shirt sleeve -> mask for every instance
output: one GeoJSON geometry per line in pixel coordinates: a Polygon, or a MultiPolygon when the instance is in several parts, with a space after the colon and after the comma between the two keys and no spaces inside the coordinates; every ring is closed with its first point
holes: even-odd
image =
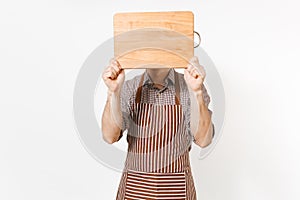
{"type": "Polygon", "coordinates": [[[129,128],[130,118],[130,114],[132,109],[131,108],[131,103],[132,91],[131,93],[130,88],[128,85],[128,81],[125,81],[122,87],[120,97],[121,108],[122,116],[122,125],[119,138],[118,137],[118,141],[122,138],[123,134],[123,132],[129,128]]]}
{"type": "MultiPolygon", "coordinates": [[[[206,106],[209,107],[209,102],[210,104],[211,99],[209,95],[205,86],[203,84],[203,96],[206,106]]],[[[211,121],[213,130],[212,134],[212,138],[214,138],[215,132],[215,127],[213,123],[213,121],[212,123],[211,121]]],[[[212,116],[213,111],[208,108],[208,110],[212,116]]]]}
{"type": "Polygon", "coordinates": [[[128,129],[129,120],[128,119],[130,108],[129,110],[128,101],[128,96],[126,94],[126,90],[128,90],[126,81],[124,83],[121,89],[120,100],[121,107],[122,119],[122,126],[120,131],[120,135],[117,141],[118,141],[122,138],[123,134],[123,132],[127,129],[128,129]]]}

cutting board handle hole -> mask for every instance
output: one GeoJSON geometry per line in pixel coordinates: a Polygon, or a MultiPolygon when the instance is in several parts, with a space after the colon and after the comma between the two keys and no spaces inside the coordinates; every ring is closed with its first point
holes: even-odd
{"type": "MultiPolygon", "coordinates": [[[[198,38],[198,42],[194,45],[194,49],[195,48],[199,47],[201,42],[201,38],[200,34],[196,31],[193,31],[195,36],[196,34],[198,38]]],[[[194,40],[195,42],[195,39],[194,40]]]]}

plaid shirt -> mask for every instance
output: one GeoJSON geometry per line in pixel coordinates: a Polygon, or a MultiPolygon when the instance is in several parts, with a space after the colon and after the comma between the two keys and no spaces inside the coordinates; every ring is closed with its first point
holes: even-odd
{"type": "MultiPolygon", "coordinates": [[[[177,72],[173,69],[170,69],[168,74],[164,81],[164,84],[162,90],[155,87],[148,73],[145,72],[144,80],[142,86],[142,91],[141,102],[146,103],[163,105],[166,104],[175,104],[175,94],[176,96],[175,87],[175,73],[178,73],[178,78],[180,89],[180,102],[182,106],[184,117],[184,122],[189,133],[193,136],[191,133],[190,122],[190,108],[191,106],[189,90],[184,78],[183,74],[177,72]]],[[[139,84],[142,75],[138,75],[132,79],[125,81],[121,90],[121,107],[123,119],[121,135],[120,134],[119,140],[122,136],[124,131],[129,128],[130,122],[130,114],[132,111],[132,106],[135,102],[136,94],[139,84]]],[[[208,106],[210,102],[210,98],[204,85],[203,86],[203,95],[205,104],[208,106]]]]}

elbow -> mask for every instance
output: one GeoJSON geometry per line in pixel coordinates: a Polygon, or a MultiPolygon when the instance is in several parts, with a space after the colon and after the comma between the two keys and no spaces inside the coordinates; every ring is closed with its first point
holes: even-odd
{"type": "Polygon", "coordinates": [[[103,135],[103,139],[106,143],[111,144],[115,143],[117,141],[113,138],[109,137],[104,137],[103,135]]]}
{"type": "Polygon", "coordinates": [[[212,143],[212,140],[209,141],[201,142],[196,143],[202,148],[204,148],[208,146],[212,143]]]}
{"type": "Polygon", "coordinates": [[[118,138],[117,138],[113,136],[117,134],[114,134],[106,130],[103,130],[102,128],[102,138],[106,143],[111,144],[112,144],[118,141],[118,138]]]}
{"type": "Polygon", "coordinates": [[[197,138],[199,139],[194,140],[195,144],[201,147],[202,148],[204,148],[208,146],[212,143],[212,137],[210,138],[209,139],[206,135],[205,137],[197,138]]]}
{"type": "Polygon", "coordinates": [[[203,128],[204,127],[210,127],[207,129],[209,129],[206,133],[204,137],[199,138],[197,142],[195,143],[198,145],[202,148],[204,148],[210,145],[212,142],[214,135],[214,125],[209,122],[210,123],[204,124],[203,128]],[[210,126],[211,125],[213,126],[210,126]]]}
{"type": "Polygon", "coordinates": [[[212,139],[204,138],[199,138],[195,140],[194,138],[194,143],[199,146],[199,147],[204,148],[208,146],[212,143],[212,139]]]}
{"type": "Polygon", "coordinates": [[[212,143],[212,138],[211,140],[199,139],[198,140],[194,140],[194,143],[202,148],[204,148],[208,146],[212,143]]]}
{"type": "Polygon", "coordinates": [[[103,136],[102,137],[105,142],[109,144],[112,144],[118,141],[118,138],[113,137],[109,136],[108,136],[103,133],[103,136]]]}

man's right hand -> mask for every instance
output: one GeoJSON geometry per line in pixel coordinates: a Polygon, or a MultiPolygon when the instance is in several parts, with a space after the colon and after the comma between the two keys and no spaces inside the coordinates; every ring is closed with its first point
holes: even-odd
{"type": "Polygon", "coordinates": [[[120,90],[124,82],[125,78],[125,73],[120,64],[117,60],[113,58],[113,59],[110,60],[109,65],[105,70],[102,75],[102,77],[109,91],[113,93],[120,92],[120,90]]]}

